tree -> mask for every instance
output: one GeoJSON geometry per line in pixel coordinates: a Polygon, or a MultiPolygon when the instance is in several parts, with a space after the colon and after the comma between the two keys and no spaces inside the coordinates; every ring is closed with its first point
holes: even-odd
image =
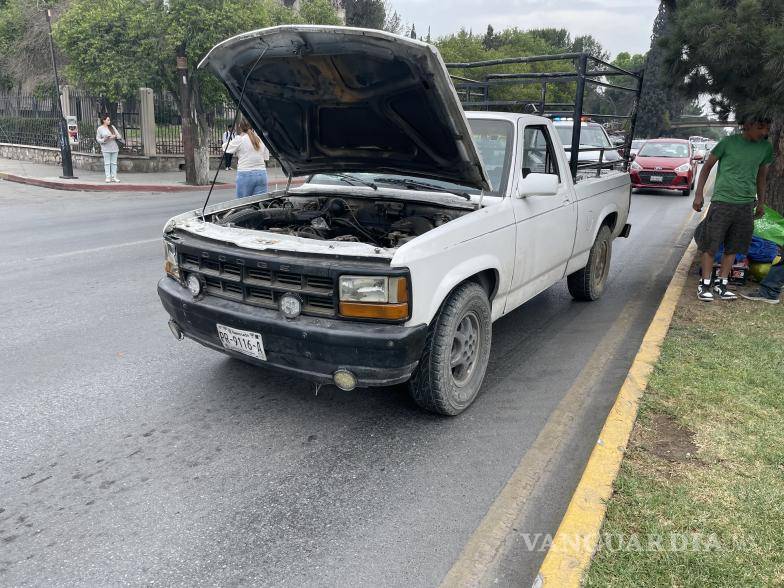
{"type": "Polygon", "coordinates": [[[180,104],[187,183],[199,185],[208,183],[209,168],[208,145],[209,121],[207,115],[210,109],[226,99],[225,90],[213,74],[195,68],[199,62],[214,45],[238,32],[306,19],[314,24],[335,24],[339,21],[328,0],[304,0],[300,15],[273,0],[144,0],[72,0],[56,27],[56,40],[71,60],[65,72],[69,79],[112,100],[134,94],[141,85],[167,89],[177,96],[180,104]]]}
{"type": "Polygon", "coordinates": [[[410,33],[410,38],[415,39],[417,39],[415,24],[412,24],[411,30],[410,33]]]}
{"type": "Polygon", "coordinates": [[[747,117],[770,117],[774,121],[771,134],[774,147],[775,159],[769,178],[767,200],[771,206],[784,214],[784,85],[781,80],[784,69],[784,3],[774,0],[726,0],[722,2],[710,2],[706,0],[678,0],[672,26],[664,37],[661,46],[671,71],[672,79],[680,81],[680,89],[692,98],[705,93],[712,95],[711,107],[721,120],[727,120],[733,112],[737,121],[747,117]]]}
{"type": "Polygon", "coordinates": [[[344,6],[346,14],[346,25],[355,27],[377,29],[384,29],[386,14],[386,9],[384,0],[344,0],[344,6]]]}
{"type": "Polygon", "coordinates": [[[53,88],[48,36],[48,29],[45,10],[51,7],[56,16],[64,2],[49,1],[13,0],[0,1],[0,84],[7,88],[14,87],[25,92],[32,92],[43,85],[53,88]]]}
{"type": "Polygon", "coordinates": [[[637,128],[637,137],[658,137],[669,131],[671,120],[681,115],[682,109],[686,101],[672,81],[672,73],[669,69],[665,60],[665,51],[661,45],[660,40],[666,36],[671,29],[675,4],[674,0],[661,0],[658,14],[654,24],[650,49],[647,56],[643,89],[638,111],[637,128]]]}

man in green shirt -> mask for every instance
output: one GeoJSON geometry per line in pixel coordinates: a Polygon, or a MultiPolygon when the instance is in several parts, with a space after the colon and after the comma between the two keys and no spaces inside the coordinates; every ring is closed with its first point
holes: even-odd
{"type": "Polygon", "coordinates": [[[701,170],[693,205],[694,210],[701,211],[704,203],[704,187],[713,166],[720,163],[710,207],[706,217],[695,230],[695,240],[701,253],[701,278],[698,288],[698,299],[711,302],[716,298],[727,300],[736,299],[736,295],[728,289],[728,278],[736,254],[747,254],[753,234],[754,219],[764,215],[764,202],[768,169],[773,158],[773,148],[768,139],[770,120],[756,118],[743,121],[743,132],[723,139],[715,146],[701,170]],[[711,286],[711,279],[714,256],[723,243],[724,248],[718,275],[711,286]]]}

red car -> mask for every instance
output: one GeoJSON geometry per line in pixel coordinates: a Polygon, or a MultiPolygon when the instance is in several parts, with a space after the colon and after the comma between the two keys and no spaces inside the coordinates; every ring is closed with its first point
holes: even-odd
{"type": "Polygon", "coordinates": [[[693,152],[690,141],[678,139],[652,139],[645,142],[640,149],[631,164],[630,169],[632,188],[679,190],[683,195],[688,196],[695,183],[698,162],[701,158],[693,152]]]}

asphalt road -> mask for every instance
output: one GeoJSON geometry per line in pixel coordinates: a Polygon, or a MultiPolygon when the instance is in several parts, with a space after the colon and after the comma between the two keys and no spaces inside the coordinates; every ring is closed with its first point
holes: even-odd
{"type": "Polygon", "coordinates": [[[162,271],[161,226],[170,215],[198,206],[202,195],[64,193],[0,182],[0,371],[0,585],[112,585],[117,584],[343,586],[437,586],[470,542],[485,540],[474,532],[518,466],[531,468],[514,531],[506,537],[487,573],[497,585],[529,585],[545,553],[524,534],[554,532],[610,407],[689,236],[691,199],[672,193],[633,196],[631,239],[615,241],[610,280],[604,299],[595,303],[574,303],[560,283],[495,324],[492,358],[481,397],[458,418],[441,418],[418,411],[401,387],[343,392],[329,386],[318,391],[308,382],[256,368],[171,336],[154,287],[162,271]]]}

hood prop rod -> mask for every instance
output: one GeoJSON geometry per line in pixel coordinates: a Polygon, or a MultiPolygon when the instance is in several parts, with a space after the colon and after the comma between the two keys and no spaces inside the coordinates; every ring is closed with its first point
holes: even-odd
{"type": "MultiPolygon", "coordinates": [[[[238,101],[236,105],[236,110],[232,128],[236,131],[241,111],[241,107],[245,92],[248,80],[269,47],[266,43],[253,65],[245,76],[238,101]]],[[[201,220],[205,223],[205,211],[215,186],[220,169],[228,147],[228,143],[223,151],[221,160],[219,162],[201,212],[201,220]]]]}

